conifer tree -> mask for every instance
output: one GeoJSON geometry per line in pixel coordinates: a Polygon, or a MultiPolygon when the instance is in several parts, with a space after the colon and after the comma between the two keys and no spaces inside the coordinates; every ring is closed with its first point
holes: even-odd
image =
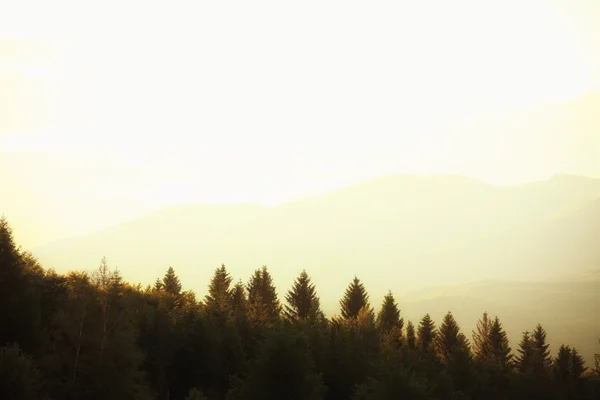
{"type": "Polygon", "coordinates": [[[399,332],[402,330],[404,321],[400,316],[400,311],[391,291],[390,290],[384,298],[382,306],[380,311],[377,317],[377,324],[379,329],[383,332],[388,332],[393,329],[399,332]]]}
{"type": "Polygon", "coordinates": [[[167,271],[163,279],[163,288],[166,292],[176,296],[180,295],[182,287],[179,279],[176,275],[174,269],[170,266],[167,271]]]}
{"type": "Polygon", "coordinates": [[[459,327],[450,311],[444,318],[437,335],[436,340],[436,346],[442,362],[445,366],[457,390],[466,391],[470,383],[471,367],[471,354],[468,342],[465,336],[461,333],[459,327]]]}
{"type": "Polygon", "coordinates": [[[356,318],[362,308],[369,305],[369,297],[364,286],[356,276],[346,290],[344,296],[340,302],[341,310],[341,316],[345,319],[356,318]]]}
{"type": "Polygon", "coordinates": [[[533,342],[529,331],[525,331],[519,344],[517,360],[516,365],[518,371],[522,374],[531,373],[535,362],[535,352],[533,342]]]}
{"type": "Polygon", "coordinates": [[[491,353],[490,334],[492,322],[489,319],[486,311],[483,315],[482,319],[479,320],[476,327],[476,331],[473,331],[473,350],[474,356],[477,361],[485,362],[489,362],[491,357],[491,353]]]}
{"type": "Polygon", "coordinates": [[[246,313],[247,309],[247,303],[246,290],[241,280],[234,285],[231,291],[231,301],[233,312],[237,315],[242,315],[246,313]]]}
{"type": "Polygon", "coordinates": [[[495,317],[489,329],[489,353],[491,358],[489,360],[496,366],[508,371],[512,365],[512,357],[511,350],[507,336],[498,317],[495,317]]]}
{"type": "Polygon", "coordinates": [[[232,282],[232,279],[230,275],[227,271],[224,263],[222,266],[216,269],[209,285],[209,292],[206,296],[206,308],[212,312],[219,312],[224,314],[228,314],[231,308],[232,295],[230,287],[232,282]]]}
{"type": "Polygon", "coordinates": [[[573,380],[580,379],[582,375],[586,372],[587,368],[585,367],[585,363],[583,359],[574,346],[571,350],[570,364],[571,372],[571,376],[573,380]]]}
{"type": "Polygon", "coordinates": [[[316,294],[315,285],[310,282],[312,281],[304,269],[295,281],[291,290],[289,290],[285,297],[287,302],[284,313],[287,320],[293,323],[299,321],[314,320],[317,318],[322,318],[323,314],[320,308],[320,301],[316,294]]]}
{"type": "Polygon", "coordinates": [[[418,335],[418,344],[420,349],[425,350],[430,350],[435,343],[435,341],[437,334],[435,324],[428,313],[421,320],[417,331],[418,335]]]}
{"type": "Polygon", "coordinates": [[[406,333],[406,337],[407,345],[411,348],[415,348],[416,346],[416,340],[415,329],[413,323],[409,320],[407,324],[406,333]]]}
{"type": "Polygon", "coordinates": [[[555,379],[559,382],[565,384],[569,381],[571,374],[571,350],[569,346],[561,345],[558,352],[557,356],[553,363],[553,371],[555,379]]]}
{"type": "Polygon", "coordinates": [[[5,218],[1,216],[0,221],[0,345],[18,343],[22,350],[29,352],[36,346],[38,330],[39,306],[38,300],[33,292],[34,288],[24,271],[24,261],[21,253],[14,242],[12,229],[5,218]]]}
{"type": "Polygon", "coordinates": [[[261,325],[265,324],[269,325],[279,318],[281,308],[271,276],[265,265],[261,269],[257,269],[252,276],[247,286],[248,296],[248,311],[250,320],[261,325]]]}
{"type": "Polygon", "coordinates": [[[547,374],[550,370],[552,360],[549,349],[549,344],[546,343],[546,333],[540,324],[538,324],[532,334],[532,344],[535,354],[535,369],[536,373],[543,374],[547,374]]]}
{"type": "Polygon", "coordinates": [[[450,311],[445,316],[439,329],[436,339],[436,347],[443,363],[450,363],[451,361],[453,352],[456,351],[459,346],[465,346],[467,342],[465,337],[460,331],[459,327],[450,311]]]}

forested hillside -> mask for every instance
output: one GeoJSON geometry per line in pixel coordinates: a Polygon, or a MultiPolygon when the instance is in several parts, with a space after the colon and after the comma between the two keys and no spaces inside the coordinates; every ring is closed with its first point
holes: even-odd
{"type": "Polygon", "coordinates": [[[600,395],[600,371],[593,365],[586,365],[577,349],[564,345],[551,353],[546,339],[553,334],[545,330],[531,314],[529,330],[509,339],[500,319],[482,310],[475,332],[462,332],[450,310],[438,321],[426,313],[418,320],[407,320],[392,292],[386,293],[381,304],[372,304],[366,285],[356,276],[340,296],[338,315],[327,318],[320,307],[319,292],[305,270],[300,273],[291,288],[277,290],[268,267],[257,268],[246,282],[232,276],[224,265],[215,269],[204,298],[197,298],[171,267],[150,286],[129,283],[104,258],[93,272],[73,271],[63,274],[42,267],[31,254],[20,249],[15,242],[8,221],[1,219],[0,228],[0,399],[25,399],[379,399],[597,399],[600,395]]]}

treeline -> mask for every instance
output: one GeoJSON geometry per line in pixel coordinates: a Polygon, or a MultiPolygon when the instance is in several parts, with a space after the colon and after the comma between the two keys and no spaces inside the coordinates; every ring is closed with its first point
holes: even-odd
{"type": "Polygon", "coordinates": [[[255,271],[247,282],[234,282],[224,265],[216,269],[205,299],[197,299],[193,292],[185,291],[172,267],[153,286],[129,285],[104,259],[93,273],[73,272],[63,275],[42,268],[32,256],[16,247],[8,222],[0,219],[0,347],[0,399],[230,399],[577,399],[600,399],[599,371],[586,368],[577,350],[563,345],[553,357],[549,352],[544,329],[539,325],[524,333],[514,353],[499,319],[483,315],[469,341],[449,312],[438,326],[427,314],[419,322],[404,321],[391,291],[377,312],[370,304],[368,293],[358,278],[354,278],[341,298],[339,316],[329,319],[322,313],[317,292],[306,272],[302,272],[281,301],[266,266],[255,271]]]}

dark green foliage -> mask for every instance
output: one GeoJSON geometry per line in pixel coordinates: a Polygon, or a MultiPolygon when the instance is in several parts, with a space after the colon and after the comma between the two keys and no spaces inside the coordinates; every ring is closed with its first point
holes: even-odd
{"type": "Polygon", "coordinates": [[[22,352],[18,345],[14,344],[9,346],[0,347],[0,396],[5,399],[47,399],[43,389],[43,382],[42,377],[34,361],[28,356],[22,352]]]}
{"type": "Polygon", "coordinates": [[[346,290],[344,296],[340,302],[341,310],[341,316],[345,319],[356,318],[361,309],[366,306],[369,306],[369,297],[364,286],[356,276],[346,290]]]}
{"type": "Polygon", "coordinates": [[[271,276],[265,265],[261,269],[257,269],[252,276],[247,286],[248,298],[248,306],[247,310],[249,319],[255,326],[266,328],[271,327],[279,319],[281,308],[271,276]]]}
{"type": "MultiPolygon", "coordinates": [[[[278,329],[269,334],[263,347],[257,359],[253,364],[240,392],[238,399],[263,399],[267,400],[290,399],[300,399],[304,400],[324,398],[325,390],[321,377],[315,372],[314,363],[310,356],[307,340],[304,336],[290,330],[278,329]]],[[[227,398],[234,398],[231,394],[227,398]]]]}
{"type": "Polygon", "coordinates": [[[232,279],[226,269],[225,265],[222,266],[216,269],[209,286],[209,293],[206,297],[205,304],[206,302],[206,308],[211,312],[220,314],[225,316],[232,311],[232,298],[231,287],[232,279]]]}
{"type": "Polygon", "coordinates": [[[418,346],[421,350],[426,351],[431,350],[435,343],[437,333],[435,325],[429,314],[426,314],[420,322],[417,333],[418,335],[418,346]]]}
{"type": "Polygon", "coordinates": [[[35,349],[39,346],[40,300],[32,279],[31,267],[35,267],[35,261],[30,257],[21,253],[14,243],[12,230],[7,221],[2,217],[0,222],[0,346],[17,342],[24,351],[33,354],[35,349]]]}
{"type": "Polygon", "coordinates": [[[293,323],[301,321],[322,319],[324,317],[320,307],[320,301],[316,293],[315,286],[311,282],[310,278],[304,269],[295,281],[291,290],[287,293],[286,298],[287,303],[284,313],[287,320],[293,323]]]}
{"type": "Polygon", "coordinates": [[[172,295],[177,296],[181,293],[182,286],[179,279],[176,275],[174,269],[170,266],[167,271],[164,277],[162,282],[161,289],[168,293],[172,295]]]}
{"type": "Polygon", "coordinates": [[[154,286],[129,285],[105,260],[91,273],[76,271],[61,275],[52,270],[44,270],[32,255],[16,247],[9,225],[0,219],[0,341],[0,398],[15,399],[239,399],[495,399],[584,400],[600,398],[600,380],[593,370],[587,370],[579,353],[572,347],[562,346],[552,360],[544,329],[539,324],[532,333],[526,332],[519,344],[518,355],[514,363],[506,334],[498,318],[490,319],[485,313],[473,335],[473,352],[450,312],[446,315],[438,330],[428,314],[420,321],[417,336],[410,320],[403,333],[403,321],[392,293],[386,295],[377,318],[359,278],[354,278],[341,300],[341,318],[326,319],[321,311],[317,291],[304,270],[286,296],[285,323],[280,323],[281,308],[273,281],[266,267],[256,270],[245,288],[241,281],[232,286],[233,280],[223,265],[216,269],[203,304],[192,292],[184,290],[172,267],[154,286]]]}
{"type": "Polygon", "coordinates": [[[415,348],[416,346],[416,338],[415,329],[413,324],[412,321],[408,321],[406,331],[406,339],[407,345],[411,348],[415,348]]]}
{"type": "Polygon", "coordinates": [[[449,311],[444,318],[436,338],[437,350],[442,362],[445,366],[447,372],[452,379],[455,389],[460,391],[466,393],[471,384],[472,374],[472,361],[470,348],[467,339],[460,331],[458,325],[449,311]]]}
{"type": "Polygon", "coordinates": [[[483,314],[483,318],[479,320],[477,324],[476,331],[473,332],[473,352],[475,360],[482,362],[490,362],[492,358],[492,354],[490,341],[491,335],[490,336],[492,322],[488,317],[487,312],[483,314]]]}
{"type": "Polygon", "coordinates": [[[193,388],[188,391],[187,397],[186,395],[185,400],[208,400],[208,399],[200,390],[196,388],[193,388]]]}
{"type": "Polygon", "coordinates": [[[384,298],[382,306],[380,311],[377,317],[377,322],[378,328],[384,332],[388,332],[393,329],[397,330],[401,332],[403,327],[404,320],[400,317],[400,311],[396,302],[390,290],[384,298]]]}

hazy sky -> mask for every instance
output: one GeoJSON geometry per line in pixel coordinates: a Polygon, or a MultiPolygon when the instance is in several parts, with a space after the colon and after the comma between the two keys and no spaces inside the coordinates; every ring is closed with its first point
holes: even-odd
{"type": "Polygon", "coordinates": [[[363,2],[305,1],[183,2],[104,1],[95,3],[70,1],[19,1],[0,1],[0,175],[3,191],[15,186],[49,192],[141,199],[162,203],[253,201],[275,203],[317,193],[370,177],[399,173],[460,173],[498,184],[542,179],[560,171],[600,177],[600,162],[573,152],[571,129],[531,132],[486,126],[472,121],[495,121],[555,103],[570,101],[600,88],[600,3],[596,0],[482,0],[363,2]]]}

